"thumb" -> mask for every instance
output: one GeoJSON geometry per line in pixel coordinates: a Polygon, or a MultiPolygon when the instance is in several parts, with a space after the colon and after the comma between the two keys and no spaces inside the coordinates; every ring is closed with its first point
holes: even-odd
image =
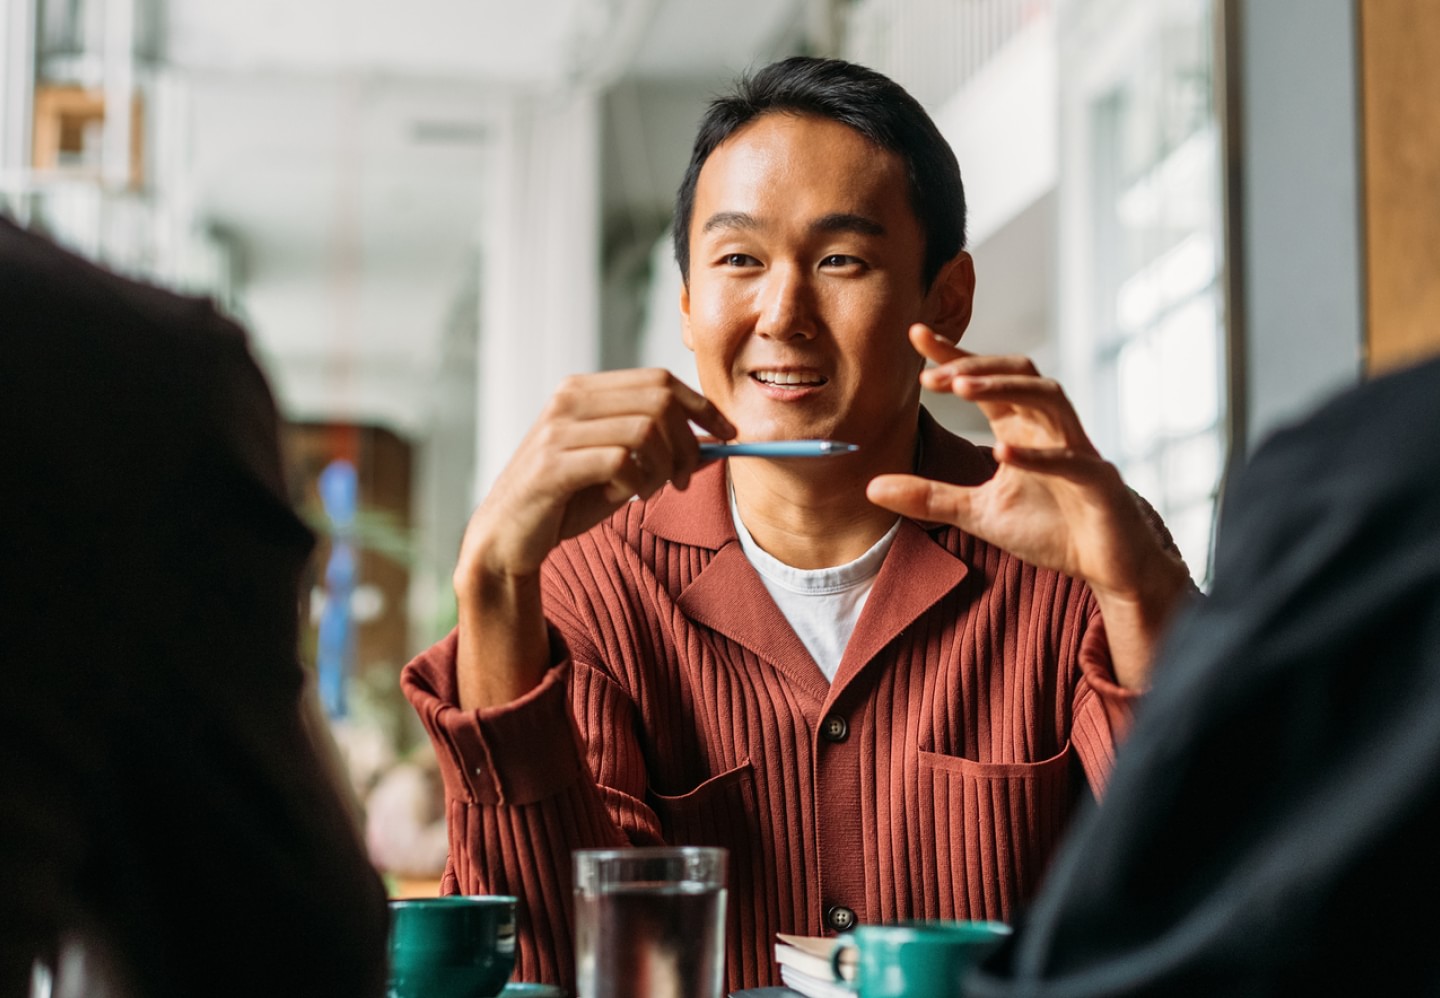
{"type": "Polygon", "coordinates": [[[970,490],[912,475],[879,475],[868,484],[866,493],[869,500],[876,505],[913,518],[944,522],[959,525],[967,519],[970,509],[970,490]]]}

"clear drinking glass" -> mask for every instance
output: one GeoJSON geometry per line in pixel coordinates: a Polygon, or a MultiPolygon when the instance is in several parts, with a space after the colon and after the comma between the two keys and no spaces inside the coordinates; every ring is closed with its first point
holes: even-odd
{"type": "Polygon", "coordinates": [[[578,998],[720,998],[724,967],[727,849],[706,847],[659,847],[575,851],[574,855],[575,935],[578,998]]]}

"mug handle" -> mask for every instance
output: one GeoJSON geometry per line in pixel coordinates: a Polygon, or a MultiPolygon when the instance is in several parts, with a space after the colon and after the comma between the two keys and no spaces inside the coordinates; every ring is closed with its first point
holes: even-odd
{"type": "Polygon", "coordinates": [[[840,970],[841,956],[848,949],[854,949],[858,951],[858,946],[851,933],[843,933],[835,938],[834,943],[830,956],[830,965],[832,978],[835,983],[850,991],[858,991],[858,982],[845,979],[840,970]]]}

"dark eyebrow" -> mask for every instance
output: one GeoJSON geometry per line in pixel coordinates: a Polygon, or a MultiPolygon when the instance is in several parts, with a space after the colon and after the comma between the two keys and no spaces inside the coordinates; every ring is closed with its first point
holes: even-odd
{"type": "Polygon", "coordinates": [[[831,213],[822,217],[811,224],[812,231],[824,233],[853,233],[872,236],[884,236],[886,231],[883,225],[867,217],[850,213],[831,213]]]}
{"type": "Polygon", "coordinates": [[[717,229],[727,228],[749,230],[755,230],[761,228],[761,223],[756,217],[745,212],[733,211],[723,211],[710,216],[703,225],[702,232],[707,233],[717,229]]]}
{"type": "MultiPolygon", "coordinates": [[[[819,218],[810,225],[811,231],[821,233],[842,233],[849,232],[878,237],[886,234],[885,227],[871,218],[851,213],[830,213],[819,218]]],[[[758,230],[764,226],[757,217],[745,212],[735,211],[722,211],[709,216],[701,231],[706,233],[719,229],[758,230]]]]}

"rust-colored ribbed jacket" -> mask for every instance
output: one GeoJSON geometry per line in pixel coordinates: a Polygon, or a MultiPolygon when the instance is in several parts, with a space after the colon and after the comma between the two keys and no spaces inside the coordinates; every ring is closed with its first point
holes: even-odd
{"type": "MultiPolygon", "coordinates": [[[[517,978],[573,984],[570,855],[573,848],[625,844],[715,844],[731,850],[727,978],[730,989],[779,983],[772,947],[776,931],[821,934],[844,924],[847,908],[860,923],[915,918],[1007,918],[1031,895],[1087,781],[1097,791],[1106,779],[1117,735],[1129,722],[1134,695],[1115,685],[1096,603],[1083,583],[1029,565],[951,526],[903,522],[831,684],[826,681],[740,549],[728,507],[723,462],[701,469],[684,493],[668,487],[648,501],[629,503],[602,525],[559,546],[544,567],[544,590],[555,662],[539,687],[511,705],[476,712],[457,708],[454,634],[415,659],[404,671],[403,686],[433,739],[445,781],[451,846],[446,892],[518,894],[522,903],[517,978]]],[[[922,415],[922,475],[976,484],[994,472],[990,454],[948,433],[922,415]]]]}

